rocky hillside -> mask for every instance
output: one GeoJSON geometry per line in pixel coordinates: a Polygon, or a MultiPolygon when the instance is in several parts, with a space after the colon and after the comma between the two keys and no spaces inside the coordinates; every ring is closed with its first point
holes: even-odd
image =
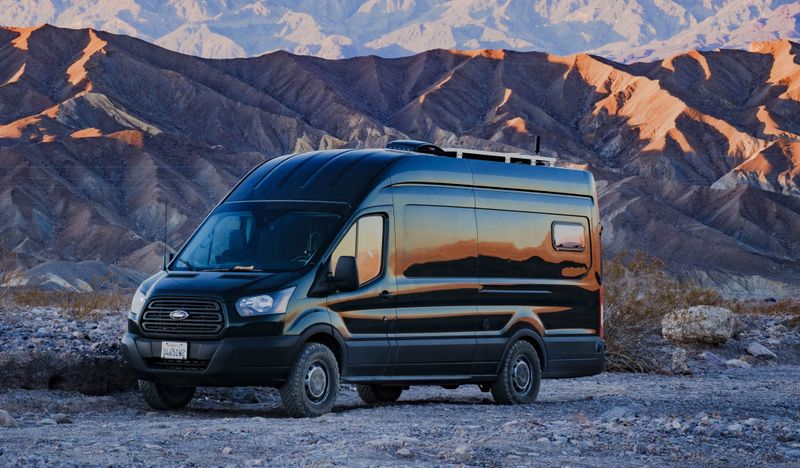
{"type": "Polygon", "coordinates": [[[543,136],[543,153],[558,156],[563,164],[591,168],[600,182],[606,254],[641,249],[666,259],[675,272],[700,279],[731,294],[790,295],[800,281],[800,106],[800,45],[787,41],[756,43],[747,51],[688,52],[650,63],[621,64],[590,55],[561,56],[493,50],[470,52],[435,50],[404,58],[384,59],[373,56],[336,61],[279,52],[252,59],[209,60],[178,54],[133,38],[92,30],[72,30],[45,26],[31,29],[0,29],[0,226],[0,234],[33,284],[82,286],[105,274],[127,282],[159,266],[166,209],[170,245],[178,246],[206,213],[248,168],[274,155],[311,149],[353,146],[381,146],[397,136],[424,139],[443,145],[461,145],[502,150],[531,150],[536,134],[543,136]]]}
{"type": "Polygon", "coordinates": [[[341,58],[374,54],[386,57],[404,56],[437,48],[543,50],[562,55],[590,51],[619,61],[650,60],[693,49],[742,48],[755,41],[800,37],[797,26],[800,15],[800,3],[793,0],[553,0],[327,0],[323,2],[310,0],[0,0],[0,25],[31,26],[47,23],[73,28],[88,27],[136,37],[182,53],[213,58],[254,56],[277,50],[329,58],[341,58]]]}

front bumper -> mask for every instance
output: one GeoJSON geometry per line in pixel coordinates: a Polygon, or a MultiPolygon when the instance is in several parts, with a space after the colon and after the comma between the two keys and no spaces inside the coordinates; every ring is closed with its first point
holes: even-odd
{"type": "Polygon", "coordinates": [[[176,339],[159,339],[147,338],[128,332],[122,337],[122,356],[139,378],[168,385],[187,386],[280,386],[287,378],[301,343],[301,337],[289,335],[262,337],[246,337],[226,338],[215,341],[196,341],[176,339]],[[160,357],[162,341],[188,341],[188,359],[184,361],[162,360],[160,357]]]}

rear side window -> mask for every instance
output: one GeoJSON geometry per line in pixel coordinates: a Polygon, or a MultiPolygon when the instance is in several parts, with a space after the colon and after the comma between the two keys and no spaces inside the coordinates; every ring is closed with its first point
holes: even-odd
{"type": "Polygon", "coordinates": [[[477,273],[477,237],[474,208],[409,205],[404,209],[403,237],[404,241],[403,258],[403,272],[406,277],[475,277],[477,273]]]}
{"type": "Polygon", "coordinates": [[[576,223],[554,222],[552,225],[552,231],[553,247],[557,250],[576,251],[581,252],[585,250],[586,240],[584,225],[576,223]]]}
{"type": "Polygon", "coordinates": [[[580,223],[553,221],[553,215],[540,213],[482,209],[476,209],[479,244],[478,275],[483,278],[519,278],[562,279],[579,278],[587,272],[589,267],[589,256],[585,249],[584,226],[580,223]],[[559,237],[558,241],[554,238],[557,232],[559,237]]]}
{"type": "Polygon", "coordinates": [[[331,266],[333,270],[340,256],[354,256],[356,260],[360,286],[380,276],[383,259],[384,231],[384,217],[380,215],[369,215],[361,218],[350,228],[334,251],[331,257],[331,266]]]}

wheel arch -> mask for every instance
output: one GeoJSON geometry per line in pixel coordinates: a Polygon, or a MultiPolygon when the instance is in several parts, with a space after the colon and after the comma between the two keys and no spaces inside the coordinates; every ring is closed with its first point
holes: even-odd
{"type": "Polygon", "coordinates": [[[499,374],[502,365],[511,349],[516,342],[520,340],[526,341],[532,345],[536,352],[540,361],[540,367],[543,374],[547,368],[547,352],[542,338],[537,331],[530,328],[523,328],[516,331],[509,339],[503,352],[501,360],[498,364],[497,373],[499,374]]]}
{"type": "Polygon", "coordinates": [[[331,349],[336,358],[340,374],[342,374],[346,366],[347,358],[347,353],[343,338],[339,334],[332,326],[324,324],[320,324],[311,327],[303,333],[302,337],[296,350],[294,359],[296,360],[297,356],[304,345],[312,342],[324,345],[331,349]]]}

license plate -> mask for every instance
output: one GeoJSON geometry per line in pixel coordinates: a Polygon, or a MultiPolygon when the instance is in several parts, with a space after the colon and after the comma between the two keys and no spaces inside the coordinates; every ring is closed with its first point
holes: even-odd
{"type": "Polygon", "coordinates": [[[161,349],[161,358],[163,359],[186,360],[188,356],[188,343],[184,342],[162,342],[161,349]]]}

